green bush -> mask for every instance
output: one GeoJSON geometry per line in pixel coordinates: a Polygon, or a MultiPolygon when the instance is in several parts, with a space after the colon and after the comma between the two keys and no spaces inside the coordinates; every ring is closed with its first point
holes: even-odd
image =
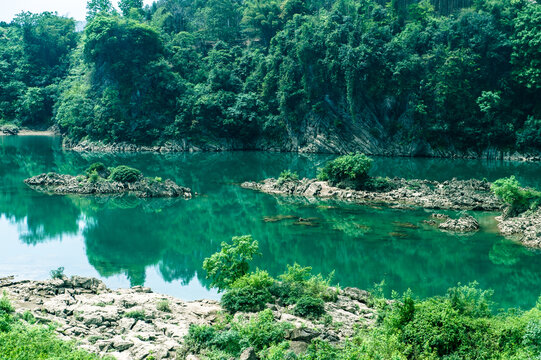
{"type": "Polygon", "coordinates": [[[303,317],[314,318],[318,318],[322,316],[325,312],[324,303],[322,299],[309,296],[303,296],[297,303],[294,310],[296,315],[303,317]]]}
{"type": "Polygon", "coordinates": [[[129,318],[131,318],[137,320],[145,320],[146,318],[146,314],[144,310],[134,310],[124,314],[124,317],[129,318]]]}
{"type": "Polygon", "coordinates": [[[332,185],[345,186],[352,186],[357,188],[363,185],[368,180],[368,173],[372,165],[373,161],[372,159],[363,154],[357,153],[341,156],[327,163],[323,168],[319,169],[318,179],[324,181],[329,181],[332,185]]]}
{"type": "Polygon", "coordinates": [[[100,177],[107,178],[110,174],[110,172],[104,164],[100,162],[98,162],[91,164],[85,171],[87,177],[90,177],[93,173],[97,173],[100,177]]]}
{"type": "Polygon", "coordinates": [[[157,303],[156,307],[158,311],[167,312],[169,313],[172,312],[169,300],[165,299],[162,300],[161,300],[157,303]]]}
{"type": "Polygon", "coordinates": [[[276,281],[265,271],[258,270],[254,273],[245,275],[235,281],[221,299],[222,306],[227,310],[232,313],[240,311],[247,312],[252,312],[264,310],[266,304],[274,300],[272,295],[269,290],[276,281]]]}
{"type": "Polygon", "coordinates": [[[532,189],[522,188],[514,175],[510,177],[497,180],[492,184],[491,189],[496,196],[509,206],[508,216],[515,216],[529,209],[535,210],[541,203],[541,192],[532,189]]]}
{"type": "Polygon", "coordinates": [[[50,271],[50,275],[52,279],[60,279],[64,277],[65,276],[64,271],[64,267],[57,267],[59,268],[50,271]]]}
{"type": "Polygon", "coordinates": [[[132,183],[140,179],[142,174],[139,170],[123,165],[122,165],[115,168],[113,168],[109,177],[111,179],[118,182],[125,183],[132,183]]]}
{"type": "Polygon", "coordinates": [[[297,173],[290,170],[285,170],[281,172],[277,182],[278,182],[279,185],[281,185],[286,182],[295,181],[296,181],[300,178],[299,177],[297,173]]]}
{"type": "Polygon", "coordinates": [[[249,267],[248,262],[252,260],[254,256],[258,253],[258,242],[254,240],[251,236],[232,237],[232,245],[225,242],[221,244],[221,251],[204,260],[203,267],[207,273],[207,278],[211,278],[211,286],[217,287],[220,290],[224,290],[230,287],[235,281],[248,273],[249,267]]]}
{"type": "Polygon", "coordinates": [[[88,177],[90,183],[94,183],[98,182],[98,181],[100,177],[96,170],[90,173],[88,177]]]}
{"type": "Polygon", "coordinates": [[[240,311],[245,312],[255,312],[263,310],[268,302],[272,302],[273,298],[268,289],[261,289],[241,288],[239,289],[230,289],[222,296],[221,303],[226,310],[232,313],[240,311]]]}

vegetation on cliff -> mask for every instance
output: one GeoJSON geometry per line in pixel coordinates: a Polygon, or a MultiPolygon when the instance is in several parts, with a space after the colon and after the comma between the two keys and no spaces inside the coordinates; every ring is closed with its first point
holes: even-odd
{"type": "Polygon", "coordinates": [[[322,125],[331,134],[365,133],[376,141],[392,140],[395,145],[427,140],[434,148],[452,146],[477,150],[493,146],[525,150],[541,148],[541,109],[536,99],[540,97],[541,77],[538,66],[541,50],[536,40],[541,28],[541,4],[526,0],[456,2],[452,1],[413,1],[290,0],[252,1],[218,0],[192,1],[162,0],[143,8],[140,1],[122,1],[122,15],[106,0],[89,2],[88,24],[82,34],[75,32],[74,21],[52,14],[21,14],[9,24],[0,24],[0,63],[3,69],[0,84],[0,120],[36,126],[56,124],[71,138],[150,144],[183,139],[204,143],[229,142],[245,148],[258,147],[263,143],[278,147],[303,134],[307,128],[322,125]]]}

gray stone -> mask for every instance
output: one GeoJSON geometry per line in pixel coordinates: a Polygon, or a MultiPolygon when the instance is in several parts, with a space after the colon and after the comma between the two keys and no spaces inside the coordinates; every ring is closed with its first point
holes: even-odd
{"type": "Polygon", "coordinates": [[[242,352],[239,358],[239,360],[258,360],[258,358],[255,350],[253,347],[249,347],[242,352]]]}

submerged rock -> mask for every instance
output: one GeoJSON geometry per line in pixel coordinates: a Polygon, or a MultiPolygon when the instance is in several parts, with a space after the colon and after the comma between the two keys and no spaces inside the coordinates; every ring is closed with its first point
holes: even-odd
{"type": "Polygon", "coordinates": [[[168,179],[163,181],[150,178],[141,177],[137,181],[130,183],[125,183],[107,180],[100,177],[95,181],[83,176],[76,176],[61,174],[54,173],[54,172],[35,176],[24,181],[29,186],[34,189],[52,193],[63,194],[98,195],[130,193],[138,197],[146,198],[165,197],[182,197],[187,199],[192,197],[192,192],[189,188],[180,186],[168,179]]]}

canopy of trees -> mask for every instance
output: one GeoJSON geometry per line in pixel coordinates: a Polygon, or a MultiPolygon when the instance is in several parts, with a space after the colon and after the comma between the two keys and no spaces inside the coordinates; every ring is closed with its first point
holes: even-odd
{"type": "Polygon", "coordinates": [[[88,4],[88,23],[83,34],[75,33],[74,21],[51,14],[21,14],[12,23],[0,25],[0,121],[35,126],[57,124],[70,138],[157,144],[170,140],[189,139],[207,143],[226,139],[250,148],[262,141],[280,146],[289,135],[303,132],[308,121],[319,121],[332,131],[341,132],[347,124],[357,124],[376,118],[385,131],[377,136],[399,137],[401,141],[424,140],[434,146],[479,150],[491,147],[525,150],[541,148],[541,48],[538,40],[541,29],[541,4],[527,0],[438,0],[434,1],[332,0],[161,0],[143,8],[141,0],[122,0],[117,12],[109,0],[90,0],[88,4]]]}

